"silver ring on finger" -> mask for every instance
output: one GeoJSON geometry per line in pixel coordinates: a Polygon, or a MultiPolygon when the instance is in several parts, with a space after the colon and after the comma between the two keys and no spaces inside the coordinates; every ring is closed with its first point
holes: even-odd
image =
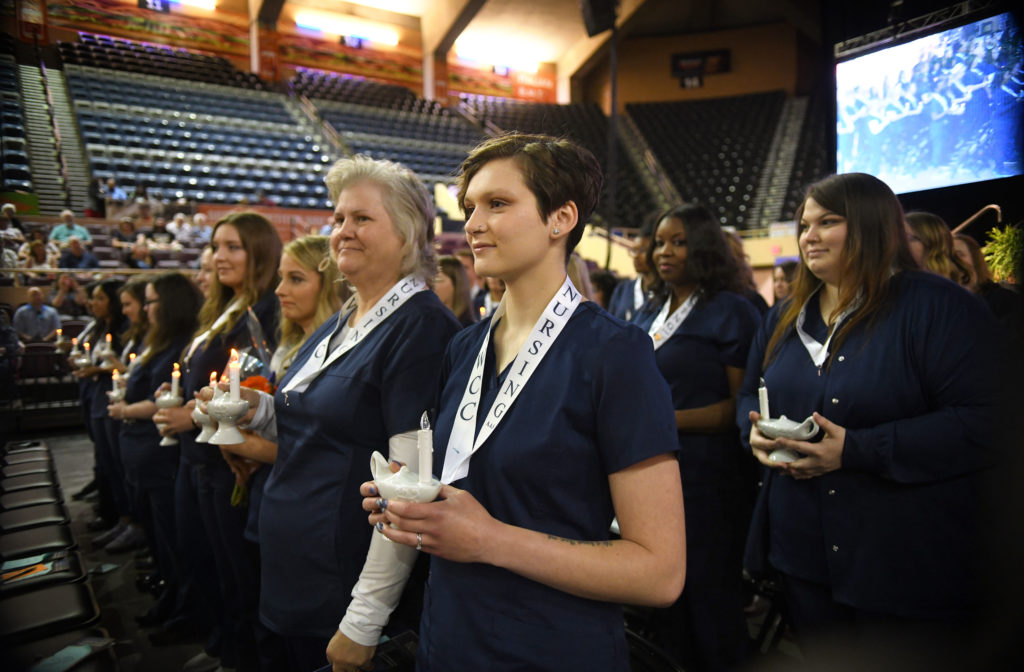
{"type": "Polygon", "coordinates": [[[416,544],[416,550],[418,551],[422,550],[422,542],[423,540],[422,533],[417,533],[416,536],[417,543],[416,544]]]}

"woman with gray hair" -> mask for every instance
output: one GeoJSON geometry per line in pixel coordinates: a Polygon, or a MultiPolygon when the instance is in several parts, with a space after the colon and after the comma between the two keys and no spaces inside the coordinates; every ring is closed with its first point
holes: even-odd
{"type": "MultiPolygon", "coordinates": [[[[282,658],[274,669],[306,671],[323,666],[328,642],[337,631],[370,549],[371,531],[361,510],[360,485],[366,478],[372,452],[390,450],[391,459],[417,466],[416,431],[424,412],[432,407],[442,358],[449,339],[460,329],[456,320],[429,287],[438,270],[431,243],[434,212],[429,193],[412,172],[399,164],[357,156],[339,160],[325,179],[334,207],[329,260],[356,292],[340,311],[307,338],[273,396],[260,392],[252,425],[259,431],[275,427],[279,452],[264,489],[259,525],[262,570],[260,616],[262,623],[280,638],[282,658]]],[[[342,630],[356,638],[376,625],[355,619],[342,630]]]]}

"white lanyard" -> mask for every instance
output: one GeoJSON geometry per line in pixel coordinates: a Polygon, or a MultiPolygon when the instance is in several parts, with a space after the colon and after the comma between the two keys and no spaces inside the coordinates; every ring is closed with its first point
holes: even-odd
{"type": "Polygon", "coordinates": [[[858,309],[863,301],[861,296],[856,297],[846,309],[842,311],[830,329],[828,336],[824,344],[819,342],[807,333],[804,329],[806,317],[807,303],[814,299],[820,288],[810,296],[801,309],[795,323],[795,328],[800,339],[816,367],[820,370],[828,356],[830,343],[840,324],[853,312],[858,309]]]}
{"type": "Polygon", "coordinates": [[[644,300],[644,293],[642,287],[642,278],[640,277],[635,279],[633,295],[633,307],[634,311],[639,310],[643,304],[644,300]]]}
{"type": "Polygon", "coordinates": [[[490,294],[489,290],[483,290],[488,292],[485,296],[484,303],[485,312],[484,316],[492,315],[496,309],[496,305],[493,299],[490,294]]]}
{"type": "MultiPolygon", "coordinates": [[[[288,382],[282,391],[286,396],[290,392],[304,392],[312,381],[327,367],[362,341],[371,332],[406,303],[412,296],[427,289],[427,285],[423,280],[412,275],[408,275],[395,284],[383,297],[377,301],[356,325],[350,329],[339,346],[330,353],[330,342],[336,331],[337,327],[320,342],[298,372],[288,382]]],[[[343,325],[349,316],[345,314],[344,319],[339,318],[338,326],[343,325]]]]}
{"type": "Polygon", "coordinates": [[[504,297],[496,309],[475,361],[450,434],[441,479],[443,483],[451,483],[466,476],[469,471],[469,460],[487,439],[508,413],[510,408],[560,334],[581,300],[581,295],[568,277],[550,301],[511,364],[508,375],[502,389],[493,402],[479,432],[474,439],[481,394],[484,369],[491,332],[506,310],[504,297]]]}
{"type": "Polygon", "coordinates": [[[697,302],[698,290],[693,290],[687,298],[676,310],[669,314],[671,299],[667,299],[662,309],[648,330],[653,342],[653,346],[656,351],[674,334],[678,328],[686,319],[697,302]]]}
{"type": "Polygon", "coordinates": [[[211,333],[225,324],[230,317],[244,305],[242,295],[233,300],[227,308],[217,319],[209,329],[200,335],[193,339],[184,358],[185,363],[189,362],[192,356],[198,347],[209,338],[211,333]]]}

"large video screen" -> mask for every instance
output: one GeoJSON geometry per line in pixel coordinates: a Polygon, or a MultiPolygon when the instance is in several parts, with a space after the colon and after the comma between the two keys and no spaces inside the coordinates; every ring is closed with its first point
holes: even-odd
{"type": "Polygon", "coordinates": [[[836,163],[838,172],[866,172],[881,178],[898,194],[1012,176],[1022,174],[1022,111],[1024,107],[1024,49],[1016,20],[1008,12],[840,62],[836,67],[837,101],[837,130],[836,163]]]}

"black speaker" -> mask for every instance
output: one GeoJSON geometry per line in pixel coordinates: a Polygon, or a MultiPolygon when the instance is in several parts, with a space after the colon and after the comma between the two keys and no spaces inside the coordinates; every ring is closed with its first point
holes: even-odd
{"type": "Polygon", "coordinates": [[[579,0],[587,35],[592,37],[612,28],[615,22],[618,0],[579,0]]]}

